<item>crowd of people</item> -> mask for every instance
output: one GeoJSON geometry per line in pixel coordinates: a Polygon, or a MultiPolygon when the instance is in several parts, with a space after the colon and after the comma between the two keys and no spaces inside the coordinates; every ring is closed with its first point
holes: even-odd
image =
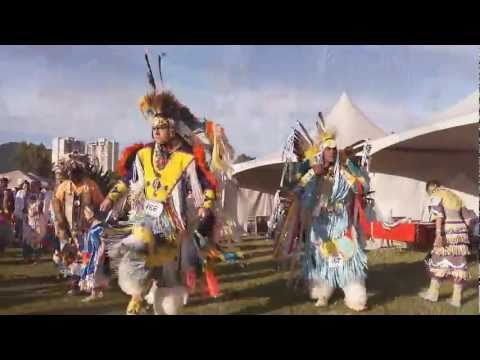
{"type": "Polygon", "coordinates": [[[22,248],[22,252],[23,258],[26,263],[36,263],[42,252],[54,250],[58,247],[53,227],[54,220],[52,206],[52,189],[47,185],[43,185],[39,180],[19,180],[17,186],[9,187],[10,180],[4,176],[0,181],[0,221],[2,225],[0,240],[0,250],[4,251],[7,245],[22,248]]]}

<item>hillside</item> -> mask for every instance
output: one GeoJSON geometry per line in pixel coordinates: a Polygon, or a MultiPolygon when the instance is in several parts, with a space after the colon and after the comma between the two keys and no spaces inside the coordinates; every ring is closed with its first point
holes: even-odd
{"type": "Polygon", "coordinates": [[[51,177],[51,150],[44,147],[46,146],[22,142],[10,142],[8,143],[0,144],[0,173],[16,170],[20,170],[26,172],[32,172],[38,175],[47,177],[51,177]]]}
{"type": "Polygon", "coordinates": [[[10,143],[0,144],[0,173],[12,171],[17,169],[16,157],[20,148],[20,143],[16,142],[8,142],[10,143]]]}

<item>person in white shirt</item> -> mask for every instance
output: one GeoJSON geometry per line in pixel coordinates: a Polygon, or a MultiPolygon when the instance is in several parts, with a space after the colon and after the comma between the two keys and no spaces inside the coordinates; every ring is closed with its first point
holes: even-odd
{"type": "Polygon", "coordinates": [[[31,190],[25,198],[25,215],[23,219],[23,256],[26,262],[33,261],[35,263],[40,256],[40,251],[43,245],[44,239],[47,233],[47,217],[44,213],[43,195],[41,192],[41,185],[39,181],[32,181],[31,186],[31,190]]]}
{"type": "Polygon", "coordinates": [[[20,180],[18,185],[19,187],[15,195],[15,206],[14,210],[15,230],[15,235],[18,243],[21,247],[23,243],[23,223],[25,203],[25,198],[29,191],[30,185],[28,181],[24,180],[25,181],[20,180]]]}
{"type": "Polygon", "coordinates": [[[54,216],[53,209],[52,205],[53,193],[49,188],[50,187],[44,187],[41,192],[43,193],[44,197],[44,213],[48,216],[49,222],[49,223],[53,223],[54,216]]]}

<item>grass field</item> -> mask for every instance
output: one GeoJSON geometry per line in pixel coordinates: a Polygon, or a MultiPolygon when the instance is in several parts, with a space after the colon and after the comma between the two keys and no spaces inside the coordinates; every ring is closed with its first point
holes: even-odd
{"type": "MultiPolygon", "coordinates": [[[[357,314],[343,305],[343,292],[337,291],[333,296],[328,307],[316,308],[311,300],[299,290],[295,292],[286,287],[287,273],[274,270],[274,264],[271,258],[272,243],[268,239],[243,239],[237,246],[248,255],[247,266],[241,269],[237,264],[221,264],[216,268],[224,296],[214,300],[206,300],[193,297],[181,314],[198,315],[283,314],[310,315],[357,314]]],[[[426,253],[396,249],[381,249],[369,252],[369,270],[367,284],[369,309],[361,314],[374,315],[393,314],[424,315],[455,315],[478,314],[478,266],[473,256],[469,265],[472,278],[464,293],[464,305],[459,309],[454,308],[445,302],[451,291],[451,285],[442,286],[439,303],[432,304],[418,297],[417,293],[429,284],[423,261],[426,253]]],[[[56,279],[56,271],[50,258],[44,257],[38,264],[23,264],[19,249],[7,249],[4,255],[0,255],[0,314],[51,314],[55,315],[66,314],[123,314],[129,298],[121,292],[114,282],[106,292],[104,298],[94,303],[85,304],[80,301],[86,296],[66,296],[67,286],[65,281],[56,279]]]]}

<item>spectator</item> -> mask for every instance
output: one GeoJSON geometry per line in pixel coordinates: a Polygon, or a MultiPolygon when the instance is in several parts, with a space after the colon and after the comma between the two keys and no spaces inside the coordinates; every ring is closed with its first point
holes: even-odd
{"type": "Polygon", "coordinates": [[[8,189],[9,178],[4,177],[0,179],[0,252],[2,252],[5,248],[13,239],[13,235],[12,231],[13,225],[12,221],[13,219],[14,201],[12,189],[8,189]]]}
{"type": "Polygon", "coordinates": [[[25,180],[19,182],[19,186],[17,191],[15,195],[14,210],[15,236],[19,246],[23,247],[23,220],[25,212],[25,199],[29,192],[30,186],[29,181],[25,180]]]}
{"type": "Polygon", "coordinates": [[[11,219],[12,214],[14,209],[14,201],[12,189],[8,189],[9,178],[3,177],[0,181],[0,212],[8,218],[11,219]]]}
{"type": "Polygon", "coordinates": [[[23,220],[23,254],[25,261],[37,260],[40,254],[39,251],[41,248],[43,239],[45,238],[47,231],[47,218],[44,213],[43,197],[40,191],[40,182],[36,181],[32,181],[30,191],[25,198],[25,204],[24,208],[26,213],[23,220]]]}
{"type": "Polygon", "coordinates": [[[53,250],[60,251],[60,245],[57,237],[56,237],[54,225],[55,219],[52,202],[53,197],[53,193],[49,186],[42,187],[42,191],[44,202],[44,214],[47,219],[48,224],[48,228],[47,235],[45,239],[45,245],[49,250],[53,250]]]}

